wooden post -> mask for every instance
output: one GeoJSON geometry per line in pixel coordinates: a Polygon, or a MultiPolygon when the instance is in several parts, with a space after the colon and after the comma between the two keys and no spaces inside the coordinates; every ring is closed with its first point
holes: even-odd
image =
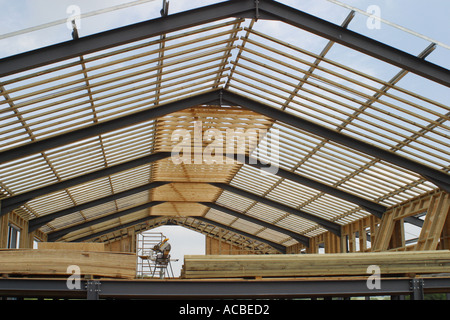
{"type": "Polygon", "coordinates": [[[398,220],[394,221],[393,230],[389,245],[389,249],[402,248],[405,246],[404,228],[403,219],[398,220]]]}
{"type": "Polygon", "coordinates": [[[8,234],[8,228],[9,214],[7,214],[0,217],[0,248],[7,248],[8,234]]]}

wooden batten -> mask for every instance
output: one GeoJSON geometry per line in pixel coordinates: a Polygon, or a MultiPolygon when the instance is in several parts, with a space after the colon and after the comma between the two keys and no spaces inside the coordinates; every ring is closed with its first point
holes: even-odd
{"type": "Polygon", "coordinates": [[[232,244],[220,239],[213,238],[208,236],[205,242],[205,255],[237,255],[250,254],[254,254],[254,252],[232,244]]]}

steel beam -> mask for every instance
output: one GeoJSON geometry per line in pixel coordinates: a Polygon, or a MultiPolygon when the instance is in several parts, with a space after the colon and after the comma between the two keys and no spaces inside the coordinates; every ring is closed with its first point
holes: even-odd
{"type": "Polygon", "coordinates": [[[62,210],[29,220],[28,229],[29,233],[34,231],[55,219],[80,211],[103,204],[108,202],[113,201],[132,195],[159,187],[169,183],[170,182],[161,182],[157,181],[134,188],[108,196],[88,202],[62,210]]]}
{"type": "Polygon", "coordinates": [[[86,127],[52,137],[29,143],[25,145],[17,147],[0,152],[0,164],[19,159],[24,157],[43,152],[50,149],[59,147],[88,138],[140,123],[153,119],[194,106],[207,103],[213,102],[219,99],[218,91],[211,91],[211,92],[200,94],[182,99],[174,102],[161,105],[118,118],[91,125],[86,127]]]}
{"type": "Polygon", "coordinates": [[[271,164],[270,166],[263,164],[253,157],[244,156],[237,159],[240,160],[244,160],[244,164],[267,171],[276,175],[292,181],[326,193],[341,199],[358,205],[365,210],[380,218],[387,209],[388,208],[377,203],[331,186],[312,179],[300,174],[289,171],[275,166],[271,164]]]}
{"type": "Polygon", "coordinates": [[[316,216],[306,212],[288,206],[280,203],[257,195],[239,188],[223,183],[217,183],[209,182],[209,184],[222,189],[230,192],[253,200],[264,204],[276,209],[278,209],[316,223],[333,233],[339,236],[341,235],[341,226],[338,224],[316,216]]]}
{"type": "MultiPolygon", "coordinates": [[[[413,294],[415,289],[411,286],[414,279],[405,277],[383,278],[379,289],[370,289],[367,285],[367,278],[343,277],[339,279],[330,279],[314,278],[285,280],[269,279],[264,281],[247,279],[227,279],[227,281],[211,279],[207,281],[192,279],[187,280],[179,279],[154,280],[130,279],[103,279],[97,280],[98,295],[100,299],[200,299],[280,299],[287,298],[336,297],[396,295],[404,295],[413,294]]],[[[69,289],[67,285],[67,279],[15,278],[0,278],[0,296],[15,297],[67,298],[88,299],[88,280],[82,279],[80,289],[69,289]]],[[[425,293],[449,292],[450,288],[449,278],[443,277],[418,278],[425,293]]],[[[174,313],[178,315],[179,308],[175,308],[174,313]]],[[[174,302],[167,301],[168,305],[173,305],[174,302]]],[[[182,301],[183,307],[187,304],[182,301]]],[[[225,305],[230,301],[224,301],[225,305]]]]}
{"type": "Polygon", "coordinates": [[[260,0],[259,11],[262,19],[268,19],[279,20],[312,33],[353,49],[373,57],[441,84],[450,88],[450,70],[422,59],[418,57],[385,44],[340,26],[275,1],[260,0]]]}
{"type": "Polygon", "coordinates": [[[196,217],[190,217],[192,218],[215,226],[232,232],[243,236],[247,238],[253,239],[263,243],[267,244],[272,247],[278,251],[282,253],[286,253],[286,247],[280,244],[274,242],[254,235],[238,229],[225,225],[207,218],[195,216],[196,217]]]}
{"type": "Polygon", "coordinates": [[[234,105],[238,105],[281,122],[291,125],[297,128],[314,134],[330,140],[379,159],[419,174],[426,179],[434,183],[444,190],[450,193],[450,175],[446,173],[410,159],[388,150],[383,149],[371,144],[341,133],[335,131],[282,110],[274,108],[236,93],[226,90],[222,90],[222,100],[234,105]]]}
{"type": "Polygon", "coordinates": [[[5,58],[0,60],[0,77],[24,71],[117,46],[122,45],[179,30],[231,17],[266,19],[282,21],[361,52],[446,86],[450,86],[450,71],[437,65],[395,48],[314,16],[272,0],[243,0],[239,1],[228,1],[131,25],[88,36],[5,58]]]}
{"type": "Polygon", "coordinates": [[[250,17],[254,16],[254,4],[253,0],[243,0],[239,1],[229,1],[184,12],[150,20],[111,30],[42,48],[5,58],[0,60],[0,77],[5,76],[73,58],[114,47],[176,31],[200,25],[211,22],[233,17],[250,17]]]}
{"type": "Polygon", "coordinates": [[[68,188],[87,182],[104,177],[150,163],[170,157],[170,152],[159,152],[133,160],[99,170],[47,186],[17,195],[3,199],[1,206],[1,214],[3,215],[37,197],[68,188]]]}
{"type": "Polygon", "coordinates": [[[66,228],[54,231],[47,233],[47,241],[53,242],[66,235],[72,232],[98,224],[106,222],[110,220],[118,218],[143,210],[147,209],[160,204],[164,203],[164,201],[152,201],[147,203],[130,208],[111,214],[94,219],[66,228]]]}
{"type": "Polygon", "coordinates": [[[261,220],[244,214],[225,207],[214,203],[204,202],[198,202],[201,204],[215,210],[220,211],[227,214],[250,222],[261,226],[284,234],[305,245],[309,248],[310,238],[292,231],[261,220]]]}

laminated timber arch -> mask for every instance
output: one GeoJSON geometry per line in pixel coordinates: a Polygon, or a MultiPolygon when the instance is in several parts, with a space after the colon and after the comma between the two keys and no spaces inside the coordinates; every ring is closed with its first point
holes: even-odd
{"type": "Polygon", "coordinates": [[[450,71],[426,60],[434,46],[415,56],[348,30],[352,14],[340,26],[270,0],[256,2],[248,0],[225,2],[112,30],[24,53],[0,60],[1,122],[4,139],[0,147],[0,214],[3,226],[13,216],[20,216],[31,235],[40,232],[49,240],[70,241],[98,241],[118,230],[165,222],[205,231],[210,237],[218,237],[221,229],[236,235],[231,241],[238,245],[256,245],[267,251],[296,252],[305,248],[313,251],[319,241],[329,242],[328,252],[344,252],[344,238],[350,235],[349,243],[354,242],[353,226],[364,236],[362,221],[370,221],[373,250],[391,250],[393,235],[402,232],[398,219],[423,226],[424,233],[415,249],[436,249],[447,219],[450,186],[448,129],[449,107],[433,98],[402,88],[400,80],[410,72],[426,82],[450,88],[450,71]],[[195,135],[194,121],[201,121],[205,128],[220,130],[266,130],[268,137],[280,132],[280,157],[276,173],[260,174],[267,168],[249,160],[264,149],[263,139],[246,151],[244,161],[211,165],[191,163],[176,165],[169,158],[175,142],[171,140],[172,131],[181,128],[195,135]],[[390,81],[382,80],[326,56],[335,43],[352,52],[357,52],[399,71],[390,81]],[[320,54],[261,31],[258,26],[268,20],[277,22],[296,32],[306,31],[318,39],[327,39],[327,44],[320,54]],[[441,195],[423,222],[412,214],[393,219],[394,212],[431,193],[441,195]]]}

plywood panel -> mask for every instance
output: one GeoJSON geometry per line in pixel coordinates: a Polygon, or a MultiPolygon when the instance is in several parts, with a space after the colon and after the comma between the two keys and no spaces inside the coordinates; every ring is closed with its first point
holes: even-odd
{"type": "Polygon", "coordinates": [[[215,200],[218,195],[220,191],[216,188],[208,184],[196,183],[174,183],[166,185],[157,188],[153,190],[153,201],[180,201],[203,202],[211,202],[215,200]]]}
{"type": "Polygon", "coordinates": [[[207,209],[202,205],[197,203],[183,202],[167,202],[151,208],[151,216],[175,216],[179,217],[190,216],[202,216],[207,209]]]}

